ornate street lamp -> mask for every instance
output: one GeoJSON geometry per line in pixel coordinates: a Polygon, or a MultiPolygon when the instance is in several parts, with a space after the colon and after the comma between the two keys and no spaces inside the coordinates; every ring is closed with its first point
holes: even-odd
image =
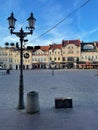
{"type": "Polygon", "coordinates": [[[24,95],[23,97],[24,93],[23,91],[24,91],[23,76],[23,42],[25,37],[30,34],[32,35],[33,31],[35,28],[34,27],[36,19],[34,18],[32,12],[29,18],[27,20],[29,25],[30,26],[26,27],[29,31],[30,32],[24,32],[24,30],[22,28],[18,31],[20,32],[14,32],[15,26],[15,22],[18,20],[14,18],[14,15],[12,11],[10,18],[9,16],[8,19],[7,19],[9,23],[9,29],[11,34],[15,34],[16,36],[20,38],[20,72],[19,87],[19,98],[18,105],[18,109],[24,109],[25,108],[24,101],[24,95]]]}

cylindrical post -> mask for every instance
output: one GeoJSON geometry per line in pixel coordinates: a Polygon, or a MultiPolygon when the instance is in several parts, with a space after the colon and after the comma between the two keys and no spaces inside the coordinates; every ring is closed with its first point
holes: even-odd
{"type": "Polygon", "coordinates": [[[23,38],[24,40],[23,34],[24,36],[23,31],[21,27],[20,34],[20,45],[21,43],[20,50],[20,73],[19,86],[19,96],[18,109],[24,109],[25,108],[24,101],[24,96],[23,98],[24,94],[24,91],[23,93],[24,89],[23,78],[23,38]]]}

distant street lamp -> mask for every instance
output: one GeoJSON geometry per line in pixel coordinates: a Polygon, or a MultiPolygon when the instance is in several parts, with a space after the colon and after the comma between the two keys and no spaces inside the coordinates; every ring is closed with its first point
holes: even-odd
{"type": "Polygon", "coordinates": [[[52,76],[54,76],[54,71],[55,65],[55,61],[52,61],[51,64],[52,72],[52,76]]]}
{"type": "Polygon", "coordinates": [[[16,36],[20,38],[20,72],[19,87],[19,98],[18,105],[18,109],[24,109],[25,108],[24,101],[24,96],[23,98],[24,93],[23,90],[24,92],[23,77],[23,45],[24,39],[27,35],[31,34],[32,35],[33,34],[33,30],[36,29],[34,27],[36,19],[34,18],[32,12],[29,18],[27,20],[29,25],[30,26],[26,27],[29,31],[30,32],[24,32],[24,30],[22,28],[18,31],[20,32],[14,32],[15,26],[15,22],[18,20],[14,18],[14,14],[12,13],[11,12],[11,16],[7,19],[9,23],[9,29],[11,34],[15,34],[16,36]]]}

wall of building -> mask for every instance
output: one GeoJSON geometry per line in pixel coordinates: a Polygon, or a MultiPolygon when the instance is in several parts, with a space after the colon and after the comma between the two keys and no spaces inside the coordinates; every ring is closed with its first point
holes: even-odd
{"type": "MultiPolygon", "coordinates": [[[[94,43],[94,50],[87,50],[87,51],[82,49],[82,52],[81,50],[81,46],[79,40],[64,41],[64,39],[62,43],[63,44],[55,44],[47,46],[42,46],[37,49],[31,50],[27,50],[26,47],[23,51],[23,67],[24,69],[47,68],[51,68],[51,64],[52,66],[54,63],[54,67],[58,69],[61,68],[66,68],[69,64],[69,67],[74,67],[76,68],[78,62],[79,65],[79,62],[98,62],[98,57],[97,44],[94,43]],[[26,58],[25,55],[25,54],[27,54],[30,56],[26,58]]],[[[14,48],[2,48],[1,46],[0,51],[0,66],[1,66],[6,69],[8,68],[13,69],[19,69],[20,67],[20,51],[13,47],[14,48]]]]}

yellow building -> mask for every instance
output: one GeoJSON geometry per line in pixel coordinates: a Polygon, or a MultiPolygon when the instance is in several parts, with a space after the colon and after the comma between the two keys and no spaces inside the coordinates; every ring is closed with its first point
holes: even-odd
{"type": "MultiPolygon", "coordinates": [[[[28,50],[25,50],[24,48],[23,53],[23,69],[31,69],[32,67],[32,51],[28,50]]],[[[13,62],[12,63],[13,69],[19,69],[20,67],[20,51],[18,50],[14,50],[13,53],[13,62]]]]}
{"type": "Polygon", "coordinates": [[[48,54],[49,58],[49,61],[48,61],[50,65],[50,67],[51,69],[53,64],[54,64],[54,68],[62,68],[61,64],[62,62],[62,44],[54,44],[50,45],[50,46],[48,54]]]}
{"type": "Polygon", "coordinates": [[[37,48],[33,50],[32,61],[33,68],[53,68],[53,67],[57,69],[61,68],[72,67],[76,67],[76,64],[80,57],[81,51],[81,47],[80,40],[69,40],[65,41],[63,40],[61,44],[51,44],[48,46],[41,46],[35,47],[37,48]]]}
{"type": "Polygon", "coordinates": [[[62,57],[63,67],[67,66],[67,67],[71,68],[69,67],[76,67],[76,64],[79,59],[80,59],[81,49],[81,45],[80,40],[70,40],[64,41],[63,39],[62,44],[62,57]]]}
{"type": "Polygon", "coordinates": [[[35,68],[47,68],[48,67],[49,59],[48,54],[49,46],[41,46],[38,48],[35,47],[34,51],[33,49],[32,58],[32,66],[33,70],[35,68]]]}
{"type": "MultiPolygon", "coordinates": [[[[23,48],[23,69],[27,69],[44,68],[57,68],[55,69],[64,68],[77,68],[75,67],[82,68],[89,68],[90,65],[93,68],[98,68],[98,42],[86,43],[80,42],[80,40],[62,40],[62,43],[60,44],[52,44],[45,46],[36,46],[31,48],[33,49],[23,48]]],[[[0,47],[0,67],[1,67],[5,69],[11,68],[9,69],[19,69],[20,67],[20,49],[18,49],[14,46],[12,47],[0,47]]]]}
{"type": "MultiPolygon", "coordinates": [[[[11,69],[19,69],[20,65],[20,50],[18,50],[14,47],[8,47],[10,48],[2,47],[4,48],[0,48],[0,66],[2,66],[2,68],[6,69],[10,68],[11,69]]],[[[23,68],[26,69],[31,69],[32,67],[32,51],[25,49],[23,51],[23,68]],[[29,55],[29,58],[26,58],[25,55],[29,55]]]]}
{"type": "Polygon", "coordinates": [[[2,68],[7,69],[7,68],[11,68],[12,62],[12,53],[13,55],[11,48],[10,49],[8,48],[3,47],[1,48],[0,49],[0,66],[2,66],[2,68]]]}

